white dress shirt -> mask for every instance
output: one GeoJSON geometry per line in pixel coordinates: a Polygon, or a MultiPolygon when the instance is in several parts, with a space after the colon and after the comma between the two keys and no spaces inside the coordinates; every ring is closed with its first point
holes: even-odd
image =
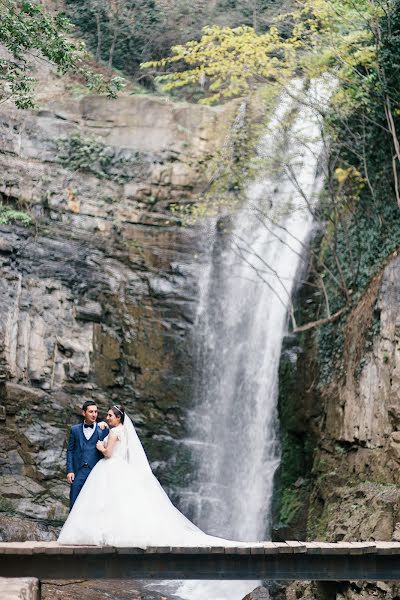
{"type": "Polygon", "coordinates": [[[94,423],[92,427],[84,427],[84,424],[82,425],[83,429],[83,433],[86,439],[89,440],[93,434],[97,425],[97,423],[94,423]]]}

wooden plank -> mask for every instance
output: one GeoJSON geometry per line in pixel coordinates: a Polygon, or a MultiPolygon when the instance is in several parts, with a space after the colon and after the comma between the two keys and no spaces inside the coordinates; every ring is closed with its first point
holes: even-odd
{"type": "Polygon", "coordinates": [[[169,554],[173,553],[173,548],[169,546],[165,547],[166,546],[160,547],[162,546],[147,546],[145,550],[146,553],[151,554],[169,554]]]}
{"type": "Polygon", "coordinates": [[[92,556],[93,555],[98,555],[100,556],[106,554],[115,553],[115,552],[112,546],[73,546],[73,555],[85,556],[88,555],[92,556]]]}
{"type": "Polygon", "coordinates": [[[224,554],[225,552],[225,546],[213,546],[211,547],[210,548],[210,553],[213,554],[224,554]]]}
{"type": "Polygon", "coordinates": [[[264,544],[261,544],[257,545],[252,545],[250,549],[250,553],[253,554],[259,554],[264,555],[265,553],[265,549],[264,544]]]}
{"type": "Polygon", "coordinates": [[[33,555],[35,544],[34,542],[25,542],[23,543],[16,542],[10,543],[4,547],[4,551],[3,554],[10,555],[33,555]]]}
{"type": "Polygon", "coordinates": [[[225,550],[225,554],[239,554],[237,555],[251,554],[251,546],[239,546],[235,547],[233,546],[231,547],[225,547],[224,552],[225,550]]]}
{"type": "Polygon", "coordinates": [[[320,555],[325,554],[345,554],[348,552],[349,548],[348,544],[345,545],[345,547],[340,546],[336,543],[324,542],[305,542],[304,545],[305,545],[307,554],[316,554],[320,555]]]}
{"type": "Polygon", "coordinates": [[[315,553],[320,554],[362,554],[362,548],[357,542],[357,544],[349,542],[321,542],[307,542],[308,552],[311,554],[315,553]]]}
{"type": "Polygon", "coordinates": [[[279,549],[276,544],[277,543],[271,542],[266,542],[262,544],[264,550],[264,554],[267,555],[272,555],[279,554],[279,549]]]}
{"type": "MultiPolygon", "coordinates": [[[[69,545],[59,545],[59,554],[63,556],[69,556],[74,554],[74,549],[75,551],[78,547],[79,546],[69,545]]],[[[57,552],[55,552],[56,553],[57,555],[57,552]]]]}
{"type": "Polygon", "coordinates": [[[305,545],[307,554],[321,554],[321,551],[320,542],[305,542],[305,545]]]}
{"type": "Polygon", "coordinates": [[[57,554],[55,555],[68,554],[73,554],[73,552],[72,547],[70,551],[67,546],[65,552],[63,552],[64,547],[60,545],[56,544],[52,545],[46,545],[42,544],[40,545],[36,545],[33,549],[33,554],[41,554],[50,555],[57,554]]]}
{"type": "Polygon", "coordinates": [[[292,541],[287,541],[286,543],[289,547],[293,548],[293,552],[296,553],[306,553],[307,551],[307,549],[304,542],[292,541]]]}
{"type": "Polygon", "coordinates": [[[374,553],[376,550],[376,546],[374,542],[349,542],[349,554],[365,554],[374,553]]]}
{"type": "Polygon", "coordinates": [[[293,547],[288,545],[286,542],[274,542],[275,548],[276,546],[277,552],[278,554],[282,554],[293,553],[293,547]]]}
{"type": "Polygon", "coordinates": [[[400,553],[400,542],[375,542],[376,549],[376,553],[380,555],[399,555],[400,553]]]}
{"type": "Polygon", "coordinates": [[[114,550],[117,555],[138,555],[143,554],[147,551],[143,548],[137,547],[115,547],[114,550]]]}
{"type": "Polygon", "coordinates": [[[172,550],[173,553],[186,554],[209,554],[211,551],[211,547],[205,547],[199,546],[201,547],[173,547],[172,550]]]}

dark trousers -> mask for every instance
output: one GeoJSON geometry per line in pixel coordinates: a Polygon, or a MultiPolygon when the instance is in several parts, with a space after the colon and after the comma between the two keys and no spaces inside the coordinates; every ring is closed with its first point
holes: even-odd
{"type": "Polygon", "coordinates": [[[91,467],[81,467],[75,475],[75,479],[71,485],[70,492],[70,510],[71,510],[85,482],[91,471],[91,467]]]}

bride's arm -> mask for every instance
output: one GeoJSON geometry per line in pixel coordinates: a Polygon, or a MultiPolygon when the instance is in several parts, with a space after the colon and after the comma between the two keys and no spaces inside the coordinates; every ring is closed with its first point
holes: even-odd
{"type": "Polygon", "coordinates": [[[104,442],[100,441],[97,442],[96,447],[103,455],[106,458],[110,458],[112,455],[115,444],[118,438],[117,439],[117,434],[112,431],[109,433],[107,441],[107,446],[105,446],[104,442]]]}

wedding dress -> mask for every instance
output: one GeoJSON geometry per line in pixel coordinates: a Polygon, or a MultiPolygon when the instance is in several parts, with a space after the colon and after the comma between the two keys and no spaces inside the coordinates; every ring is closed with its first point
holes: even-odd
{"type": "Polygon", "coordinates": [[[126,414],[124,424],[113,428],[117,438],[111,457],[100,460],[92,470],[77,499],[62,529],[58,540],[59,544],[132,546],[133,547],[162,546],[236,546],[240,543],[205,534],[183,515],[172,503],[152,472],[143,448],[130,418],[126,414]]]}

